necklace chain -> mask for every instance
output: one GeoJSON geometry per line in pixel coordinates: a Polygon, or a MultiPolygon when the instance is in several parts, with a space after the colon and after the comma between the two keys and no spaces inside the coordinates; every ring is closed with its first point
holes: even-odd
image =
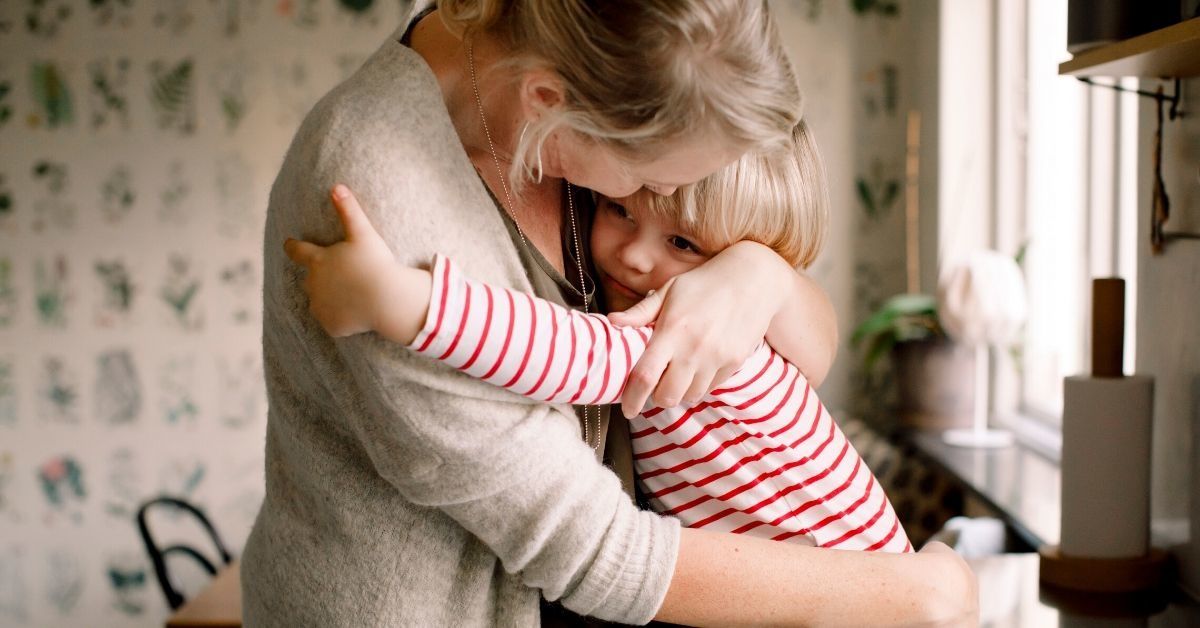
{"type": "MultiPolygon", "coordinates": [[[[496,152],[493,140],[487,122],[478,86],[474,62],[473,41],[468,44],[468,67],[474,96],[487,143],[507,205],[506,212],[515,225],[523,246],[529,248],[527,239],[515,214],[515,206],[496,152]]],[[[587,293],[583,269],[583,260],[577,226],[572,185],[564,179],[575,257],[579,278],[579,294],[582,300],[584,312],[589,313],[587,293]]],[[[599,435],[600,423],[599,408],[584,405],[583,434],[585,443],[595,451],[599,446],[599,435]],[[592,410],[595,410],[595,427],[590,429],[592,410]],[[595,444],[592,436],[595,431],[595,444]]]]}

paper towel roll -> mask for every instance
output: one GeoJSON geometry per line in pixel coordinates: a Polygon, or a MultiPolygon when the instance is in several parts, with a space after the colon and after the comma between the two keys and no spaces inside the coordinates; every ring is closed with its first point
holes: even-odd
{"type": "Polygon", "coordinates": [[[1061,465],[1062,487],[1061,552],[1067,557],[1130,558],[1148,554],[1151,433],[1153,389],[1153,378],[1136,375],[1126,377],[1100,378],[1085,376],[1067,377],[1064,382],[1063,438],[1061,465]]]}

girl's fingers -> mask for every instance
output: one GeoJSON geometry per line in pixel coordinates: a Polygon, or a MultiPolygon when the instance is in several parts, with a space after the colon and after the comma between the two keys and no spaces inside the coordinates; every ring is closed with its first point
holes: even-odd
{"type": "Polygon", "coordinates": [[[325,248],[308,242],[288,238],[284,244],[284,249],[286,253],[291,260],[304,266],[308,267],[317,260],[325,248]]]}
{"type": "Polygon", "coordinates": [[[377,235],[356,197],[346,185],[338,183],[333,189],[331,195],[340,220],[346,235],[346,239],[350,241],[367,237],[373,237],[377,235]]]}
{"type": "Polygon", "coordinates": [[[614,324],[620,326],[632,326],[636,327],[649,325],[657,320],[661,312],[667,294],[675,279],[671,278],[661,289],[650,291],[644,299],[630,308],[622,312],[616,312],[609,314],[609,320],[614,324]]]}

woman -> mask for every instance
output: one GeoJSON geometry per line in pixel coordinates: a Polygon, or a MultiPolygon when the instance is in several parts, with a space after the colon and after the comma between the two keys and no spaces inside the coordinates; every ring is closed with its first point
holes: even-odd
{"type": "MultiPolygon", "coordinates": [[[[270,406],[267,440],[267,494],[242,562],[247,625],[533,625],[539,622],[539,596],[583,615],[631,624],[657,619],[687,624],[971,622],[974,616],[973,580],[960,559],[937,551],[906,558],[820,550],[679,528],[675,520],[636,510],[617,476],[598,461],[608,431],[602,413],[536,405],[415,356],[370,334],[332,341],[308,314],[297,271],[278,245],[290,236],[329,243],[340,235],[324,193],[337,181],[350,185],[371,211],[371,220],[402,264],[429,259],[435,250],[457,259],[470,276],[588,308],[593,290],[583,256],[585,187],[618,198],[643,187],[663,193],[696,181],[742,154],[783,139],[797,119],[795,84],[763,4],[680,1],[444,0],[431,16],[414,7],[405,25],[358,72],[319,103],[299,130],[272,191],[265,238],[264,351],[270,406]]],[[[657,336],[629,389],[666,405],[702,394],[750,351],[765,331],[780,353],[829,360],[834,334],[827,309],[808,307],[814,288],[763,247],[739,245],[678,280],[666,296],[657,336]],[[788,320],[817,321],[810,329],[788,320]]],[[[617,433],[607,451],[614,467],[628,468],[628,443],[617,433]]]]}

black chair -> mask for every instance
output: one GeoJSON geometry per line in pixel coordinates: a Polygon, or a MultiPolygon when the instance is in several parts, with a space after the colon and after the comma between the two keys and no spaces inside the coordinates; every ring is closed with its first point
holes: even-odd
{"type": "Polygon", "coordinates": [[[186,600],[172,583],[167,570],[165,558],[170,554],[177,553],[188,555],[198,562],[209,574],[215,576],[218,570],[212,562],[191,546],[180,544],[173,545],[161,550],[152,538],[146,521],[148,509],[157,505],[169,505],[192,514],[208,533],[224,565],[229,565],[233,559],[210,521],[200,509],[184,500],[165,496],[152,499],[142,504],[138,510],[136,518],[139,531],[153,565],[157,579],[171,609],[176,611],[186,600]]]}

